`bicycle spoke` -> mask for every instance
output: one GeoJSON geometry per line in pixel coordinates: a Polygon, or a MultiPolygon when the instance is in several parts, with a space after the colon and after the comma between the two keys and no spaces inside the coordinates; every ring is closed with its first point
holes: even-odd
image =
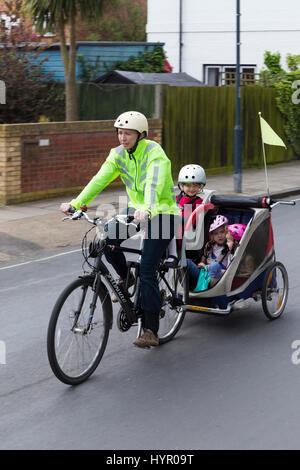
{"type": "Polygon", "coordinates": [[[162,309],[160,315],[160,320],[158,336],[159,336],[160,344],[166,342],[173,338],[178,331],[182,323],[185,314],[180,304],[180,294],[178,294],[179,278],[183,274],[178,270],[170,269],[166,272],[161,272],[159,276],[159,287],[162,299],[162,309]]]}

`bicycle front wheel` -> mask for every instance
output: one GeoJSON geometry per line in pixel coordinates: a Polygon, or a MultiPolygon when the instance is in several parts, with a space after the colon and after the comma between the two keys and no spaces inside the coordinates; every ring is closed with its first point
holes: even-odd
{"type": "Polygon", "coordinates": [[[47,348],[49,363],[56,377],[64,383],[71,385],[77,385],[86,380],[95,370],[100,362],[105,350],[109,334],[108,308],[110,300],[107,292],[102,289],[96,295],[92,288],[92,280],[87,278],[79,278],[73,282],[62,292],[55,305],[49,322],[47,340],[47,348]],[[91,309],[96,300],[95,310],[91,309]]]}
{"type": "Polygon", "coordinates": [[[169,341],[178,333],[185,316],[185,311],[181,305],[181,301],[182,297],[178,291],[183,279],[183,269],[170,269],[166,272],[159,272],[158,283],[159,281],[159,288],[162,300],[162,308],[160,314],[159,328],[158,335],[160,345],[169,341]]]}

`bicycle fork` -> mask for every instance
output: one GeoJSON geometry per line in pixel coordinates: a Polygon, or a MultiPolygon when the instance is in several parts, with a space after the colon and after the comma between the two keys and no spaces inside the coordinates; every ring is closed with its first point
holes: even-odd
{"type": "Polygon", "coordinates": [[[98,295],[98,289],[100,285],[101,280],[100,275],[96,274],[92,288],[93,292],[93,296],[92,301],[89,307],[89,316],[86,327],[84,328],[78,326],[78,322],[80,314],[86,298],[87,291],[89,286],[88,285],[83,288],[82,296],[77,310],[75,313],[75,318],[73,326],[71,329],[75,334],[80,334],[85,335],[90,332],[92,327],[92,323],[96,306],[98,295]]]}

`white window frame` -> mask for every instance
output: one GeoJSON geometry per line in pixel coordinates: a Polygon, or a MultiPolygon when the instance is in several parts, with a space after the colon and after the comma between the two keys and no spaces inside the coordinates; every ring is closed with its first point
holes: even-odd
{"type": "MultiPolygon", "coordinates": [[[[226,70],[224,69],[229,68],[236,68],[236,64],[203,64],[204,72],[204,82],[207,86],[208,84],[208,70],[211,69],[217,69],[219,70],[219,74],[225,72],[226,70]]],[[[257,69],[257,65],[255,64],[244,64],[240,65],[240,71],[242,75],[244,69],[247,69],[252,68],[254,72],[253,73],[255,74],[257,69]]],[[[220,78],[219,76],[218,85],[216,86],[220,86],[222,85],[220,82],[220,78]]]]}

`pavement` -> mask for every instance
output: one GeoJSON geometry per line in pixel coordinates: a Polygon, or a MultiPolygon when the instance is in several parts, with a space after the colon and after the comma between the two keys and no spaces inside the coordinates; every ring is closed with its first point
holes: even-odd
{"type": "MultiPolygon", "coordinates": [[[[41,200],[14,205],[0,205],[0,265],[8,264],[12,261],[21,261],[26,258],[34,256],[45,250],[54,250],[59,248],[77,246],[81,244],[82,238],[87,229],[91,226],[85,221],[76,222],[70,221],[60,222],[63,216],[59,209],[60,204],[70,200],[77,195],[72,194],[69,198],[64,196],[56,198],[41,200]]],[[[275,198],[282,198],[291,197],[300,194],[300,160],[268,167],[268,182],[271,196],[275,198]]],[[[94,214],[101,215],[108,215],[116,212],[116,207],[126,207],[126,193],[124,186],[118,187],[111,185],[102,192],[89,206],[89,213],[92,218],[94,214]]],[[[241,186],[243,195],[267,195],[267,189],[265,169],[257,169],[243,170],[241,186]]],[[[235,194],[233,174],[207,176],[207,188],[216,190],[218,194],[235,194]]]]}

